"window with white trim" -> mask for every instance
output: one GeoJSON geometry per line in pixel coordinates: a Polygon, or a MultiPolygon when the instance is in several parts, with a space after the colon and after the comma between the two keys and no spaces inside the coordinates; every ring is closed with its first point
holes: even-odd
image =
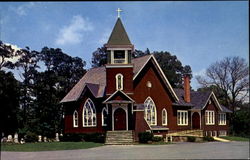
{"type": "Polygon", "coordinates": [[[219,136],[227,136],[227,131],[223,130],[220,130],[219,132],[219,136]]]}
{"type": "Polygon", "coordinates": [[[177,124],[180,125],[188,125],[188,111],[184,110],[177,110],[177,124]]]}
{"type": "Polygon", "coordinates": [[[226,113],[219,113],[219,119],[218,117],[219,121],[219,125],[226,125],[226,113]]]}
{"type": "Polygon", "coordinates": [[[205,111],[205,115],[206,125],[214,125],[215,123],[215,118],[214,111],[207,111],[209,110],[205,111]]]}
{"type": "Polygon", "coordinates": [[[119,73],[119,74],[116,75],[116,90],[123,90],[123,75],[119,73]]]}
{"type": "Polygon", "coordinates": [[[102,126],[107,126],[107,117],[108,113],[106,108],[104,107],[102,110],[102,126]]]}
{"type": "Polygon", "coordinates": [[[83,127],[91,127],[96,126],[96,110],[94,104],[91,99],[87,99],[84,105],[83,110],[83,127]]]}
{"type": "Polygon", "coordinates": [[[146,121],[147,121],[149,125],[156,125],[157,123],[157,114],[155,104],[151,98],[149,97],[145,100],[144,105],[145,106],[144,113],[144,117],[146,121]]]}
{"type": "Polygon", "coordinates": [[[78,112],[75,110],[73,114],[73,127],[78,127],[78,112]]]}
{"type": "Polygon", "coordinates": [[[162,125],[167,125],[167,112],[165,108],[162,110],[162,125]]]}

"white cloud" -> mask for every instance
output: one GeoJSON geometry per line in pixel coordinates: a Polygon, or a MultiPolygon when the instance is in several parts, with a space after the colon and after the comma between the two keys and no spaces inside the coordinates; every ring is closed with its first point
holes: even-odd
{"type": "Polygon", "coordinates": [[[193,72],[193,77],[191,81],[192,88],[195,90],[196,90],[201,87],[201,86],[196,79],[196,76],[205,76],[206,70],[207,69],[202,69],[196,72],[193,72]]]}
{"type": "Polygon", "coordinates": [[[34,7],[35,3],[33,2],[28,2],[30,3],[26,3],[17,7],[11,7],[11,8],[14,12],[20,16],[24,16],[27,15],[27,10],[32,9],[30,8],[34,7]]]}
{"type": "Polygon", "coordinates": [[[204,76],[206,72],[206,69],[202,69],[198,71],[193,73],[193,77],[200,76],[204,76]]]}
{"type": "MultiPolygon", "coordinates": [[[[14,63],[21,57],[19,56],[13,56],[15,57],[7,58],[6,57],[5,61],[9,61],[14,63]]],[[[14,48],[14,55],[15,53],[16,52],[22,48],[19,48],[18,46],[7,43],[3,43],[9,46],[9,44],[12,48],[13,50],[14,48]]],[[[0,56],[0,62],[2,60],[0,56]]]]}
{"type": "Polygon", "coordinates": [[[60,28],[59,34],[55,42],[57,45],[72,44],[76,44],[82,42],[82,41],[84,37],[84,33],[88,31],[92,31],[93,30],[93,26],[92,26],[91,22],[88,21],[88,19],[84,19],[82,16],[78,15],[75,16],[74,15],[69,25],[68,26],[64,26],[61,30],[60,28]]]}

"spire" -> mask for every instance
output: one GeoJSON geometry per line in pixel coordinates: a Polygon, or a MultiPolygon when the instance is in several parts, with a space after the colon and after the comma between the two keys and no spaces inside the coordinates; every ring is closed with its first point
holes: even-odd
{"type": "Polygon", "coordinates": [[[108,41],[107,45],[131,45],[131,43],[124,27],[122,23],[120,18],[118,18],[111,34],[108,41]]]}

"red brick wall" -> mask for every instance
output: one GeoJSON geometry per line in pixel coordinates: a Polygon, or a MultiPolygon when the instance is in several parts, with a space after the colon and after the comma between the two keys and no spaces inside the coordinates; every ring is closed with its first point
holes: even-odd
{"type": "MultiPolygon", "coordinates": [[[[143,69],[142,74],[140,74],[138,78],[134,83],[134,93],[133,98],[136,102],[137,103],[144,103],[144,102],[149,95],[153,100],[156,106],[157,114],[157,124],[158,126],[162,126],[162,110],[164,107],[167,111],[168,119],[168,123],[167,127],[171,130],[186,129],[190,129],[190,114],[189,117],[189,125],[187,126],[177,126],[177,116],[176,111],[177,107],[173,106],[172,105],[172,101],[170,97],[170,94],[168,90],[164,85],[165,85],[160,78],[156,70],[152,64],[151,62],[143,69]],[[146,85],[149,80],[152,84],[152,88],[148,88],[146,85]]],[[[139,114],[135,116],[141,116],[145,117],[143,115],[139,114]]],[[[187,108],[183,108],[179,107],[179,109],[189,109],[187,108]]],[[[136,123],[141,123],[137,121],[136,123]]],[[[144,125],[146,124],[142,124],[140,125],[144,125]]]]}
{"type": "Polygon", "coordinates": [[[107,85],[106,90],[106,94],[111,94],[115,92],[116,90],[116,76],[119,72],[120,73],[123,75],[123,92],[128,93],[132,93],[133,91],[133,68],[131,67],[129,68],[106,68],[106,79],[107,85]]]}
{"type": "Polygon", "coordinates": [[[202,118],[201,129],[203,129],[205,131],[217,131],[224,130],[228,131],[229,130],[229,126],[228,115],[226,115],[227,120],[226,125],[219,125],[219,111],[218,113],[219,109],[216,107],[215,103],[211,97],[211,104],[207,104],[205,108],[201,112],[202,116],[201,120],[202,118]],[[206,125],[205,120],[205,111],[207,110],[213,110],[215,114],[215,124],[213,125],[206,125]]]}
{"type": "Polygon", "coordinates": [[[87,90],[84,97],[80,98],[81,99],[77,102],[74,102],[66,104],[65,105],[65,116],[64,120],[65,124],[64,132],[67,133],[84,133],[99,132],[103,132],[106,130],[102,127],[101,116],[101,111],[104,106],[101,102],[104,100],[98,100],[93,97],[89,90],[87,90]],[[87,98],[91,98],[96,108],[97,118],[97,126],[95,127],[83,127],[82,120],[82,111],[84,104],[87,99],[87,98]],[[76,109],[78,113],[78,127],[73,127],[73,113],[75,110],[76,109]]]}

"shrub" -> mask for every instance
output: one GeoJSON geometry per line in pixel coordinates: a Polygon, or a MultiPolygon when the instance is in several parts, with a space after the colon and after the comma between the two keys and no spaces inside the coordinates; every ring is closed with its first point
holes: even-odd
{"type": "Polygon", "coordinates": [[[107,136],[103,133],[88,133],[90,134],[85,134],[83,139],[88,142],[105,143],[103,142],[105,142],[105,137],[107,136]]]}
{"type": "Polygon", "coordinates": [[[148,141],[151,141],[153,137],[153,134],[149,132],[141,132],[138,134],[139,140],[139,142],[142,143],[148,143],[148,141]]]}
{"type": "Polygon", "coordinates": [[[64,134],[64,135],[59,137],[60,139],[60,141],[71,142],[76,142],[85,141],[89,142],[104,143],[105,141],[105,137],[106,137],[104,133],[86,133],[88,134],[84,133],[67,133],[69,134],[64,134]]]}
{"type": "Polygon", "coordinates": [[[188,142],[195,142],[196,138],[197,137],[192,136],[188,136],[187,139],[188,142]]]}
{"type": "Polygon", "coordinates": [[[28,131],[24,137],[25,142],[37,142],[38,140],[38,135],[32,132],[28,131]]]}
{"type": "Polygon", "coordinates": [[[163,137],[155,136],[153,136],[152,139],[153,142],[158,142],[163,141],[163,137]]]}
{"type": "Polygon", "coordinates": [[[68,134],[64,134],[64,135],[59,137],[60,141],[69,142],[79,142],[84,140],[84,134],[76,133],[66,133],[68,134]]]}
{"type": "Polygon", "coordinates": [[[209,136],[205,136],[204,138],[203,136],[203,140],[206,141],[214,141],[214,138],[209,136]]]}

